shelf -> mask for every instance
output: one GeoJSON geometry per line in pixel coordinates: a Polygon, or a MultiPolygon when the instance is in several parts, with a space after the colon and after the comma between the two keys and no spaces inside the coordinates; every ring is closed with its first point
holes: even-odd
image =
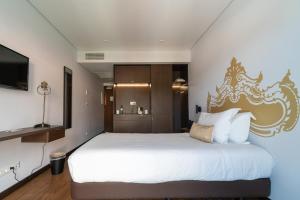
{"type": "Polygon", "coordinates": [[[8,131],[4,131],[0,132],[0,141],[11,140],[11,139],[20,138],[21,136],[21,141],[24,142],[32,142],[45,143],[50,142],[56,140],[65,136],[65,130],[63,126],[50,126],[52,127],[44,128],[31,128],[33,127],[19,129],[8,131]]]}
{"type": "Polygon", "coordinates": [[[135,114],[114,114],[114,120],[137,120],[141,119],[150,120],[152,119],[152,115],[150,114],[145,115],[135,114]]]}

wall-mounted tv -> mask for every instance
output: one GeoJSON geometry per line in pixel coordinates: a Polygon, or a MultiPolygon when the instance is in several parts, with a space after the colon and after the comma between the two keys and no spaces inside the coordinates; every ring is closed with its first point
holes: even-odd
{"type": "Polygon", "coordinates": [[[28,74],[29,62],[29,58],[14,51],[2,45],[0,45],[0,86],[3,87],[17,89],[24,90],[28,91],[28,74]]]}

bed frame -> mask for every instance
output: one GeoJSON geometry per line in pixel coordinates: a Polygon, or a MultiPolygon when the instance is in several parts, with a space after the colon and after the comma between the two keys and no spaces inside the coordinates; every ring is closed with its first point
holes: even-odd
{"type": "Polygon", "coordinates": [[[270,194],[270,187],[271,183],[269,178],[261,178],[263,179],[249,180],[227,181],[178,181],[161,183],[149,184],[133,183],[111,182],[78,183],[72,181],[71,186],[71,195],[74,200],[101,199],[105,200],[112,199],[151,199],[174,198],[257,198],[268,197],[270,194]]]}

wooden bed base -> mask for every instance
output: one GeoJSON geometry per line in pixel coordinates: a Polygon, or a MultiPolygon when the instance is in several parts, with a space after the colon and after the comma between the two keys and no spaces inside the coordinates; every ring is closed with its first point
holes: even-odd
{"type": "Polygon", "coordinates": [[[268,197],[270,194],[270,187],[271,183],[269,178],[262,178],[264,179],[229,181],[178,181],[161,183],[149,184],[132,183],[110,182],[81,183],[71,182],[71,190],[72,198],[77,200],[98,199],[108,200],[109,199],[150,199],[173,198],[247,198],[255,198],[268,197]]]}

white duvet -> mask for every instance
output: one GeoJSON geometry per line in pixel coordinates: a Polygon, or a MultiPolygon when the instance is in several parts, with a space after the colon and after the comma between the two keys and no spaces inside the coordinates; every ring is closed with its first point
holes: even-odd
{"type": "Polygon", "coordinates": [[[69,157],[68,162],[72,179],[76,182],[80,183],[87,182],[120,182],[143,183],[157,183],[170,181],[189,180],[216,181],[249,180],[270,177],[273,165],[273,160],[270,154],[260,147],[250,144],[208,144],[192,138],[187,133],[167,134],[131,134],[105,133],[94,138],[78,149],[69,157]]]}

